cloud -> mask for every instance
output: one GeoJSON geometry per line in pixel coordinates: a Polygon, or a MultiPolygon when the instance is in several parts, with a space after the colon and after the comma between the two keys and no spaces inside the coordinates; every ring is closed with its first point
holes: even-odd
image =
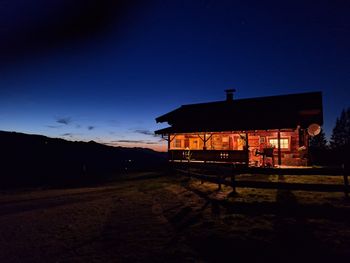
{"type": "Polygon", "coordinates": [[[88,125],[88,130],[92,130],[96,127],[91,125],[89,127],[88,125]]]}
{"type": "Polygon", "coordinates": [[[46,125],[46,127],[51,128],[59,128],[63,126],[59,125],[46,125]]]}
{"type": "Polygon", "coordinates": [[[61,136],[66,137],[70,137],[74,135],[71,133],[63,133],[65,134],[61,134],[61,136]]]}
{"type": "Polygon", "coordinates": [[[67,125],[71,123],[72,121],[70,117],[57,117],[56,120],[56,122],[62,124],[67,125]]]}
{"type": "Polygon", "coordinates": [[[158,144],[158,142],[153,142],[150,141],[146,142],[143,143],[147,144],[158,144]]]}
{"type": "Polygon", "coordinates": [[[158,142],[151,141],[145,140],[112,140],[111,143],[131,143],[135,144],[133,143],[144,144],[158,144],[158,142]]]}
{"type": "Polygon", "coordinates": [[[137,129],[133,131],[136,133],[137,133],[145,135],[155,136],[154,132],[151,131],[146,129],[137,129]]]}
{"type": "Polygon", "coordinates": [[[76,133],[66,132],[68,133],[64,133],[60,135],[61,137],[73,139],[74,138],[78,139],[79,137],[80,135],[81,137],[81,133],[76,133]]]}

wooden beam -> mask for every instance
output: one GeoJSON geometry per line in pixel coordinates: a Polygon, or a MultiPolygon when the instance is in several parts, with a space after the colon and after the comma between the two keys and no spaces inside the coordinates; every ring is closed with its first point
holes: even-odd
{"type": "Polygon", "coordinates": [[[175,138],[176,136],[175,134],[171,140],[171,135],[169,133],[168,139],[171,143],[175,138]]]}
{"type": "MultiPolygon", "coordinates": [[[[266,189],[289,190],[316,191],[314,192],[344,192],[344,186],[340,184],[308,183],[299,183],[277,182],[262,181],[246,180],[234,180],[234,187],[241,188],[251,188],[266,189]]],[[[216,176],[205,175],[200,173],[191,172],[191,177],[210,182],[218,184],[219,186],[223,185],[232,186],[232,180],[226,180],[225,177],[219,174],[216,176]]],[[[177,171],[183,174],[187,174],[187,170],[176,169],[177,171]]]]}
{"type": "Polygon", "coordinates": [[[163,139],[169,142],[173,141],[173,140],[176,136],[175,134],[171,140],[171,136],[169,133],[167,138],[166,139],[162,133],[162,139],[163,139]]]}
{"type": "Polygon", "coordinates": [[[167,139],[168,143],[168,152],[170,149],[170,145],[171,141],[170,138],[170,134],[168,134],[168,141],[167,139]]]}
{"type": "Polygon", "coordinates": [[[199,135],[201,134],[197,134],[197,135],[204,143],[205,138],[203,138],[199,135]]]}
{"type": "Polygon", "coordinates": [[[170,138],[170,134],[168,134],[168,139],[167,140],[168,144],[167,142],[168,152],[168,161],[172,160],[173,162],[172,157],[171,155],[173,154],[170,152],[170,145],[171,141],[170,138]]]}
{"type": "Polygon", "coordinates": [[[277,134],[278,150],[278,165],[281,166],[281,145],[280,141],[281,137],[280,134],[280,130],[278,130],[277,134]]]}
{"type": "Polygon", "coordinates": [[[171,134],[168,134],[168,139],[166,139],[168,143],[167,145],[168,149],[168,158],[169,162],[171,159],[172,163],[174,161],[173,158],[173,153],[171,152],[170,151],[171,142],[175,139],[176,135],[173,136],[173,138],[171,138],[171,134]]]}
{"type": "Polygon", "coordinates": [[[248,168],[249,164],[249,151],[248,136],[248,132],[245,133],[246,137],[246,165],[248,168]]]}
{"type": "Polygon", "coordinates": [[[208,149],[206,147],[207,140],[208,142],[212,136],[212,135],[211,133],[209,137],[206,137],[206,133],[205,132],[203,138],[199,135],[201,134],[197,134],[197,135],[203,142],[204,143],[203,150],[204,150],[208,149]]]}

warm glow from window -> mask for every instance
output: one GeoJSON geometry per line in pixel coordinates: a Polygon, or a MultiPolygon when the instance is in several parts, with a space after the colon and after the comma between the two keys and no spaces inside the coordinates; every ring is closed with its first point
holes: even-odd
{"type": "MultiPolygon", "coordinates": [[[[289,149],[289,139],[287,138],[281,138],[280,141],[280,148],[283,149],[289,149]]],[[[278,139],[274,138],[273,139],[269,139],[269,144],[275,147],[276,148],[278,148],[278,139]]]]}
{"type": "Polygon", "coordinates": [[[174,142],[174,147],[177,148],[181,148],[181,140],[179,139],[175,139],[174,142]]]}

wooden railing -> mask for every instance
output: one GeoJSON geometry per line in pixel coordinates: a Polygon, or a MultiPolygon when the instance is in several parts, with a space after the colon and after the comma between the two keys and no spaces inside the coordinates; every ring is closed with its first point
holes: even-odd
{"type": "Polygon", "coordinates": [[[267,189],[307,191],[324,192],[343,192],[348,200],[350,191],[349,180],[350,170],[342,168],[295,168],[261,168],[239,167],[226,164],[224,167],[222,164],[206,164],[184,163],[182,166],[174,167],[176,171],[188,176],[199,179],[203,182],[206,181],[218,184],[219,191],[221,189],[221,185],[231,186],[233,188],[233,192],[236,192],[236,187],[243,188],[256,188],[267,189]],[[291,176],[299,176],[311,175],[315,177],[315,183],[305,183],[278,181],[269,181],[242,179],[236,179],[236,177],[243,174],[256,175],[291,176]],[[316,182],[323,176],[342,177],[343,179],[343,184],[329,184],[316,182]]]}
{"type": "Polygon", "coordinates": [[[191,162],[192,161],[216,162],[239,163],[246,163],[248,159],[247,152],[242,150],[189,150],[191,151],[185,150],[169,150],[169,161],[188,161],[189,158],[191,162]]]}

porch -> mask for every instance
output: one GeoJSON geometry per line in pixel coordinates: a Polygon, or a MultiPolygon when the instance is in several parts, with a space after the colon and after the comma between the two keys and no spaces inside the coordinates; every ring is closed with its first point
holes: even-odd
{"type": "Polygon", "coordinates": [[[307,145],[304,131],[297,130],[285,129],[283,130],[268,130],[237,132],[194,133],[185,133],[171,134],[167,136],[168,144],[169,161],[174,162],[181,162],[190,160],[192,162],[205,162],[238,163],[256,167],[295,166],[307,166],[307,159],[302,156],[305,156],[307,145]]]}

